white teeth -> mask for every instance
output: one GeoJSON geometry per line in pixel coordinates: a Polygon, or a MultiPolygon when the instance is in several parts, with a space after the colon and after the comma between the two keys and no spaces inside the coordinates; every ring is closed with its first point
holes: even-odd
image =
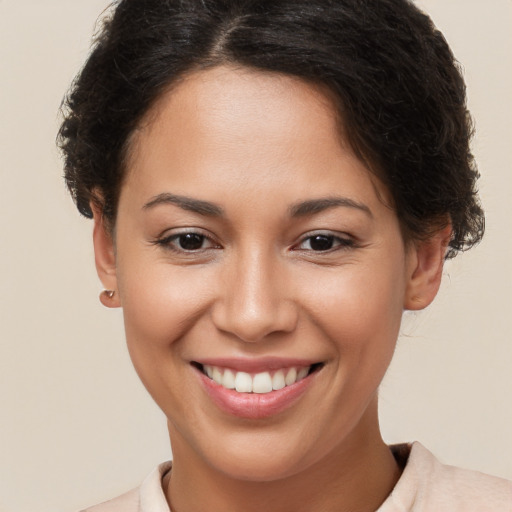
{"type": "Polygon", "coordinates": [[[253,381],[252,388],[254,393],[258,393],[262,394],[264,393],[268,393],[273,390],[272,381],[269,372],[262,372],[264,373],[259,373],[254,376],[253,381]]]}
{"type": "Polygon", "coordinates": [[[235,379],[235,388],[237,392],[241,392],[250,393],[253,391],[253,385],[252,378],[249,373],[241,372],[237,372],[235,379]]]}
{"type": "Polygon", "coordinates": [[[305,378],[309,374],[310,367],[303,367],[299,368],[293,367],[286,369],[277,370],[272,376],[270,372],[263,372],[253,375],[246,372],[237,372],[233,370],[204,364],[203,369],[205,374],[216,383],[227,389],[234,390],[241,393],[252,393],[265,394],[270,392],[279,390],[296,383],[305,378]]]}
{"type": "Polygon", "coordinates": [[[286,374],[285,378],[285,382],[287,386],[288,386],[296,382],[297,378],[297,371],[294,367],[290,368],[286,374]]]}
{"type": "Polygon", "coordinates": [[[224,370],[224,374],[221,385],[226,388],[229,389],[235,389],[235,376],[234,372],[228,369],[224,370]]]}
{"type": "Polygon", "coordinates": [[[216,367],[213,368],[213,373],[212,378],[216,383],[222,385],[223,377],[223,375],[220,369],[216,367]]]}
{"type": "Polygon", "coordinates": [[[309,371],[309,368],[301,368],[297,373],[297,381],[301,380],[307,376],[309,371]]]}
{"type": "Polygon", "coordinates": [[[285,381],[284,372],[283,370],[278,370],[274,375],[272,379],[272,386],[273,390],[279,390],[285,387],[286,385],[285,381]]]}

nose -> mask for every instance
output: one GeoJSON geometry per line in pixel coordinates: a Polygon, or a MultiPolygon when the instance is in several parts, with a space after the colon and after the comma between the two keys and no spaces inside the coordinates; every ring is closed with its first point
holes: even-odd
{"type": "Polygon", "coordinates": [[[226,265],[222,274],[222,281],[217,300],[214,304],[212,314],[213,322],[219,330],[234,335],[240,340],[246,342],[258,342],[275,333],[288,333],[293,331],[297,325],[298,315],[297,306],[291,295],[291,290],[277,256],[267,255],[253,251],[248,251],[247,257],[240,257],[226,265]]]}

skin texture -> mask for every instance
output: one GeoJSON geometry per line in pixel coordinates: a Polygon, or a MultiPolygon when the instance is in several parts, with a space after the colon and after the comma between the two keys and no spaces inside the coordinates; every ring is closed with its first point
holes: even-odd
{"type": "Polygon", "coordinates": [[[449,227],[423,243],[405,243],[386,190],[345,145],[328,99],[320,90],[293,78],[243,69],[219,67],[192,74],[163,96],[133,136],[127,175],[121,192],[114,240],[105,228],[100,211],[96,209],[94,237],[98,273],[105,287],[117,291],[113,297],[103,296],[105,306],[123,306],[128,347],[136,369],[145,386],[167,416],[174,457],[172,474],[165,484],[174,511],[294,510],[375,510],[389,494],[400,473],[379,432],[376,391],[393,356],[403,309],[421,309],[429,304],[438,290],[449,227]],[[200,374],[191,362],[207,358],[235,357],[250,360],[268,356],[299,358],[324,364],[311,378],[306,390],[288,409],[262,419],[239,418],[220,409],[203,389],[200,374]],[[180,205],[162,200],[162,193],[209,202],[209,210],[191,211],[190,199],[180,205]],[[297,214],[297,203],[335,198],[341,203],[297,214]],[[196,250],[184,251],[176,235],[186,233],[203,235],[196,250]],[[329,250],[312,250],[311,235],[326,235],[333,245],[329,250]]]}

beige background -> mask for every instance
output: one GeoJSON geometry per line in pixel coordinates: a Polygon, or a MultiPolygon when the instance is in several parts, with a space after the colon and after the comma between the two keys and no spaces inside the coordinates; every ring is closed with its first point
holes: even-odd
{"type": "MultiPolygon", "coordinates": [[[[104,309],[96,299],[101,287],[94,271],[89,222],[78,217],[61,181],[61,165],[54,143],[60,99],[86,55],[96,16],[107,6],[107,0],[0,0],[0,367],[0,512],[71,511],[113,496],[137,484],[159,462],[170,457],[164,418],[137,380],[124,347],[121,312],[104,309]]],[[[442,30],[465,68],[471,107],[477,122],[478,134],[474,148],[482,172],[481,189],[488,220],[487,236],[481,246],[447,267],[441,294],[429,311],[407,317],[396,357],[381,390],[383,431],[388,442],[420,439],[444,461],[512,478],[512,262],[511,93],[512,2],[508,0],[421,0],[442,30]]]]}

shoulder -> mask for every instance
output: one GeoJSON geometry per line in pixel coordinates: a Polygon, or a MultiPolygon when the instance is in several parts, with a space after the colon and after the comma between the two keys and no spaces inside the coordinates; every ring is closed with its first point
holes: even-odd
{"type": "Polygon", "coordinates": [[[80,512],[169,512],[169,510],[162,487],[162,478],[171,468],[171,462],[165,462],[156,467],[143,482],[140,486],[118,497],[83,510],[80,512]]]}
{"type": "Polygon", "coordinates": [[[512,512],[512,482],[475,471],[467,470],[443,464],[435,458],[433,454],[420,444],[416,442],[410,448],[410,453],[403,474],[389,498],[383,506],[382,512],[398,510],[403,511],[426,512],[512,512]]]}
{"type": "Polygon", "coordinates": [[[437,506],[433,510],[489,511],[498,512],[503,511],[512,512],[512,482],[503,479],[478,472],[459,468],[449,465],[444,465],[431,453],[419,443],[414,443],[411,452],[411,463],[419,479],[424,477],[425,485],[419,487],[418,499],[432,506],[437,506]]]}
{"type": "Polygon", "coordinates": [[[80,512],[139,512],[140,509],[139,488],[136,488],[122,495],[110,500],[88,508],[80,512]]]}

